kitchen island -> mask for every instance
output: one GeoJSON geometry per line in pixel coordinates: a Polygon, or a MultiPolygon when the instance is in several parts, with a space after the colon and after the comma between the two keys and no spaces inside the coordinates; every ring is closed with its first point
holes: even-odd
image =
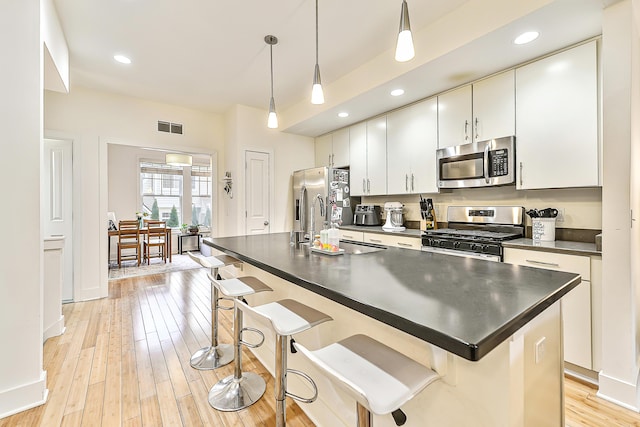
{"type": "MultiPolygon", "coordinates": [[[[266,293],[249,298],[250,304],[261,304],[279,298],[295,298],[334,317],[334,321],[295,336],[309,348],[318,348],[357,332],[367,334],[397,349],[438,372],[443,377],[403,408],[409,417],[408,426],[429,425],[563,426],[562,354],[560,298],[580,283],[579,275],[395,248],[387,248],[367,253],[332,256],[310,252],[307,246],[290,246],[288,233],[205,239],[204,244],[243,260],[245,264],[240,274],[257,276],[274,289],[274,293],[266,293]]],[[[320,396],[316,403],[301,406],[319,426],[354,425],[355,417],[353,403],[300,356],[292,355],[289,359],[290,367],[307,371],[319,382],[320,396]]],[[[263,364],[273,372],[273,335],[265,324],[253,324],[267,333],[267,343],[254,352],[263,364]]],[[[305,394],[306,385],[291,378],[290,387],[294,393],[305,394]]],[[[375,419],[376,426],[394,425],[390,416],[375,419]]]]}

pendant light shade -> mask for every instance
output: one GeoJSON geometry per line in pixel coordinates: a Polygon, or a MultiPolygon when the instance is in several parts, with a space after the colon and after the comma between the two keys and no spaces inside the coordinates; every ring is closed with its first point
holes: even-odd
{"type": "Polygon", "coordinates": [[[165,157],[165,164],[173,166],[192,166],[192,156],[187,154],[175,153],[167,153],[165,157]]]}
{"type": "Polygon", "coordinates": [[[272,51],[273,45],[278,44],[278,38],[272,35],[267,35],[264,39],[270,48],[270,62],[271,90],[271,94],[269,106],[269,110],[267,123],[267,127],[273,129],[278,128],[278,121],[273,94],[273,55],[272,51]]]}
{"type": "Polygon", "coordinates": [[[318,60],[318,0],[315,1],[316,8],[315,12],[316,20],[316,61],[314,69],[314,73],[312,90],[311,101],[312,104],[324,104],[324,97],[323,90],[321,82],[320,72],[318,60]]]}
{"type": "Polygon", "coordinates": [[[415,55],[415,53],[412,36],[410,25],[408,7],[406,0],[403,0],[402,5],[400,23],[395,56],[395,60],[399,62],[404,62],[412,59],[415,55]]]}

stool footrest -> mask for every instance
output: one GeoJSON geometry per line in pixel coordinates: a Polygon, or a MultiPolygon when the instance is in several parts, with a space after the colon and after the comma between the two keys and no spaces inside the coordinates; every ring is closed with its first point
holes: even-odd
{"type": "Polygon", "coordinates": [[[232,303],[232,305],[230,306],[226,306],[218,305],[218,309],[220,310],[224,310],[229,311],[234,309],[233,303],[234,299],[235,298],[225,297],[220,297],[219,296],[218,301],[231,301],[232,303]]]}
{"type": "Polygon", "coordinates": [[[259,347],[263,344],[265,340],[265,336],[263,332],[255,328],[247,327],[245,327],[241,329],[241,335],[243,331],[247,331],[256,333],[261,336],[261,340],[260,342],[255,344],[247,342],[241,339],[240,339],[239,343],[249,348],[255,348],[259,347]]]}
{"type": "Polygon", "coordinates": [[[312,378],[307,374],[301,371],[293,369],[287,369],[287,374],[294,374],[299,376],[303,378],[309,382],[315,392],[311,398],[305,398],[294,394],[287,391],[285,392],[286,396],[290,397],[295,400],[301,402],[306,403],[310,403],[314,402],[317,398],[318,394],[318,390],[317,386],[312,378]]]}

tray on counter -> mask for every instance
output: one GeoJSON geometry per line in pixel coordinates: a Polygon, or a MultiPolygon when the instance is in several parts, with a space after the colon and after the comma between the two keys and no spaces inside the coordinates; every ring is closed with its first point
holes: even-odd
{"type": "Polygon", "coordinates": [[[326,255],[333,256],[342,255],[346,252],[345,251],[344,249],[338,249],[338,251],[329,251],[312,247],[309,249],[313,252],[320,253],[326,255]]]}

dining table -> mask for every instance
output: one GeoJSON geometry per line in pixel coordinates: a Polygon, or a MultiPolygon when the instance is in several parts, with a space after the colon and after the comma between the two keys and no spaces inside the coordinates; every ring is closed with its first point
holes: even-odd
{"type": "MultiPolygon", "coordinates": [[[[165,243],[166,241],[166,248],[169,262],[172,262],[172,241],[171,237],[173,228],[167,227],[166,230],[165,243]]],[[[111,262],[110,256],[111,238],[119,234],[118,230],[108,230],[108,262],[111,262]]],[[[148,236],[148,227],[141,227],[139,230],[141,235],[148,236]]]]}

